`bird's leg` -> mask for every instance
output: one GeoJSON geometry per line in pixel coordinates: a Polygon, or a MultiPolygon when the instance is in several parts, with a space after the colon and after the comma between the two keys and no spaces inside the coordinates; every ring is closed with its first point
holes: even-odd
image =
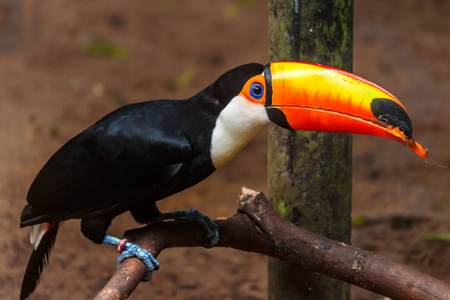
{"type": "Polygon", "coordinates": [[[120,239],[109,235],[105,235],[103,243],[117,246],[117,250],[122,253],[117,260],[117,268],[124,259],[132,257],[136,257],[142,261],[147,267],[147,273],[144,279],[146,281],[151,280],[152,276],[152,270],[159,270],[159,262],[154,258],[150,252],[135,244],[127,241],[126,239],[120,239]]]}
{"type": "Polygon", "coordinates": [[[185,220],[197,222],[199,224],[204,228],[207,233],[207,237],[211,239],[210,245],[205,248],[212,248],[217,244],[219,240],[219,236],[218,225],[207,216],[201,213],[194,209],[189,209],[180,211],[173,212],[163,213],[158,216],[157,220],[167,220],[171,219],[180,220],[185,220]]]}

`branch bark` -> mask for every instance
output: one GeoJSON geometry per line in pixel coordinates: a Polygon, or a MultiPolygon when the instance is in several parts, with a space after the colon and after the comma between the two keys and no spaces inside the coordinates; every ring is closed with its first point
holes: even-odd
{"type": "MultiPolygon", "coordinates": [[[[281,217],[268,202],[264,195],[244,188],[243,192],[238,199],[238,214],[225,220],[217,220],[220,234],[220,240],[216,247],[229,247],[240,250],[265,254],[286,261],[295,263],[301,268],[311,270],[338,279],[394,299],[429,299],[450,300],[450,285],[423,273],[385,258],[357,248],[316,235],[292,224],[281,217]]],[[[164,248],[179,247],[190,247],[207,246],[209,242],[203,229],[196,223],[184,221],[173,221],[169,222],[156,222],[142,228],[128,231],[124,234],[128,239],[151,251],[156,258],[164,248]]],[[[144,264],[137,259],[133,258],[124,261],[95,299],[126,299],[134,290],[141,280],[146,271],[144,264]]]]}

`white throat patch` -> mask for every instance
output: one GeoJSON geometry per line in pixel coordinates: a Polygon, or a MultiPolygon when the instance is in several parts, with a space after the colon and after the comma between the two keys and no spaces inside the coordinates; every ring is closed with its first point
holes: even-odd
{"type": "Polygon", "coordinates": [[[254,103],[248,100],[243,96],[235,96],[222,111],[218,117],[212,133],[211,152],[211,156],[214,167],[217,169],[225,165],[266,125],[271,121],[268,118],[267,113],[264,106],[260,104],[254,103]]]}

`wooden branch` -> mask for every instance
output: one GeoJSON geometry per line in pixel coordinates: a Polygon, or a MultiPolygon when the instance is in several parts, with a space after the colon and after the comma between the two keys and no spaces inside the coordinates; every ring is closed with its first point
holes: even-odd
{"type": "MultiPolygon", "coordinates": [[[[394,299],[429,299],[450,300],[450,285],[423,273],[363,250],[316,235],[292,224],[281,217],[268,202],[263,194],[244,189],[238,200],[238,213],[231,218],[216,221],[219,227],[220,241],[216,247],[230,247],[239,250],[264,254],[297,264],[299,268],[307,269],[341,280],[394,299]]],[[[151,251],[156,258],[164,248],[177,247],[191,247],[206,246],[209,242],[203,229],[197,223],[184,221],[173,221],[169,222],[156,222],[142,228],[125,232],[126,237],[134,242],[151,251]]],[[[144,264],[137,259],[132,258],[124,261],[101,292],[94,299],[126,299],[133,291],[139,283],[146,271],[144,264]]]]}

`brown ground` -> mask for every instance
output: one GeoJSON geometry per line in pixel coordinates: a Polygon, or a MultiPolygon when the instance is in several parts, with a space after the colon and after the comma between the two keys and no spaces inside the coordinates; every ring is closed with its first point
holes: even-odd
{"type": "MultiPolygon", "coordinates": [[[[17,227],[29,185],[49,156],[71,137],[108,112],[125,103],[162,98],[185,98],[200,90],[226,70],[247,62],[267,62],[267,10],[265,1],[188,1],[125,1],[49,1],[25,1],[22,14],[11,13],[21,6],[10,1],[1,1],[0,51],[0,214],[0,299],[17,299],[24,270],[31,250],[28,240],[28,230],[17,227]],[[127,58],[110,58],[86,54],[85,46],[98,40],[116,43],[128,49],[127,58]]],[[[435,164],[450,166],[449,140],[450,124],[450,21],[450,2],[442,0],[428,1],[419,0],[383,1],[357,0],[355,4],[355,25],[354,72],[380,84],[399,97],[408,109],[415,125],[415,137],[430,149],[429,164],[396,142],[378,138],[354,136],[354,189],[353,216],[363,218],[365,225],[354,226],[353,244],[409,265],[446,281],[450,281],[450,241],[425,241],[425,237],[450,232],[450,171],[435,164]]],[[[266,258],[260,255],[243,253],[227,249],[172,249],[164,252],[159,258],[162,267],[151,282],[140,285],[131,299],[266,299],[266,258]]],[[[89,299],[96,294],[114,271],[117,254],[111,246],[94,245],[79,233],[79,221],[69,221],[62,226],[54,252],[33,299],[89,299]]],[[[228,166],[197,186],[160,204],[163,211],[194,207],[213,217],[232,215],[236,208],[234,199],[241,186],[266,191],[266,137],[264,132],[228,166]]],[[[109,231],[120,235],[124,230],[137,226],[127,214],[117,219],[109,231]]],[[[354,288],[352,299],[378,299],[382,297],[354,288]]]]}

